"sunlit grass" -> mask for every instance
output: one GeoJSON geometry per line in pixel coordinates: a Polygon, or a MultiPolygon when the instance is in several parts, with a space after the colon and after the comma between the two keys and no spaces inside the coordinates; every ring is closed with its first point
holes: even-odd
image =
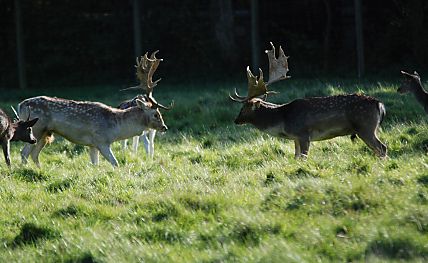
{"type": "MultiPolygon", "coordinates": [[[[22,167],[19,158],[20,143],[12,146],[12,169],[0,164],[0,257],[3,262],[127,262],[145,261],[212,262],[234,261],[243,262],[386,261],[403,260],[421,262],[428,260],[428,135],[427,116],[411,96],[401,96],[395,93],[396,86],[386,83],[371,83],[355,84],[351,81],[335,81],[325,85],[317,81],[295,81],[274,86],[281,93],[271,101],[285,102],[298,97],[327,95],[359,91],[385,101],[387,116],[378,137],[388,145],[389,157],[384,160],[375,157],[360,139],[353,144],[348,136],[312,144],[308,160],[294,160],[294,142],[275,139],[248,126],[234,126],[233,121],[241,106],[228,101],[227,93],[239,84],[160,87],[158,100],[166,103],[174,98],[176,107],[163,115],[170,129],[166,134],[157,136],[154,160],[147,158],[142,147],[137,154],[122,151],[119,142],[112,146],[121,167],[114,169],[102,158],[98,167],[90,164],[88,150],[59,138],[44,149],[40,157],[43,168],[38,169],[31,163],[22,167]]],[[[115,87],[98,87],[83,95],[75,91],[52,91],[53,95],[77,99],[92,99],[115,105],[129,95],[115,92],[115,87]]],[[[6,109],[9,103],[15,104],[25,95],[15,94],[1,105],[6,109]]]]}

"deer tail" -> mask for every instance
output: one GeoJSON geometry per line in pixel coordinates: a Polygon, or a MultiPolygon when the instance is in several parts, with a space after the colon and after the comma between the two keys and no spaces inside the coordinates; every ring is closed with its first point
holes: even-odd
{"type": "Polygon", "coordinates": [[[54,140],[55,139],[53,134],[52,132],[48,134],[45,138],[46,145],[47,144],[51,144],[54,140]]]}
{"type": "Polygon", "coordinates": [[[382,123],[386,114],[386,110],[384,104],[382,102],[378,102],[378,108],[380,115],[379,126],[382,123]]]}

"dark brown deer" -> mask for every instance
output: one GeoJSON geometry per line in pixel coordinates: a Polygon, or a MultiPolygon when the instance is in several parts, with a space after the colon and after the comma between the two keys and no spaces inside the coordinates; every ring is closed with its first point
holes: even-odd
{"type": "Polygon", "coordinates": [[[297,99],[289,103],[279,105],[266,102],[267,95],[275,93],[266,89],[268,85],[277,81],[288,78],[288,59],[280,46],[278,59],[275,55],[275,48],[271,42],[272,50],[266,50],[269,61],[269,80],[266,84],[263,79],[263,73],[261,69],[259,78],[255,77],[247,66],[248,90],[248,96],[239,96],[235,88],[235,94],[228,96],[234,101],[243,103],[240,113],[235,120],[235,124],[251,124],[260,130],[277,137],[295,140],[295,157],[307,157],[309,149],[310,142],[325,140],[340,136],[356,134],[360,138],[380,157],[385,157],[387,153],[387,148],[377,137],[376,132],[385,115],[385,109],[383,103],[371,97],[355,94],[297,99]]]}
{"type": "MultiPolygon", "coordinates": [[[[27,99],[19,104],[19,113],[22,118],[28,114],[24,109],[30,106],[34,115],[38,116],[40,120],[34,127],[34,134],[38,141],[37,145],[26,145],[21,153],[24,164],[30,155],[38,167],[40,165],[38,158],[40,151],[43,149],[47,142],[51,141],[53,133],[58,134],[70,141],[74,143],[90,147],[90,156],[92,164],[98,164],[100,152],[114,167],[119,165],[111,149],[111,144],[115,141],[123,140],[140,134],[147,129],[154,129],[165,133],[167,129],[159,109],[165,107],[160,104],[150,95],[147,101],[136,100],[136,106],[125,109],[117,109],[98,102],[78,101],[42,96],[27,99]]],[[[144,63],[149,70],[145,71],[142,78],[146,80],[148,87],[153,88],[157,82],[152,82],[152,77],[159,63],[156,59],[148,59],[146,55],[140,59],[139,63],[144,63]]]]}
{"type": "Polygon", "coordinates": [[[397,91],[398,92],[402,94],[407,93],[413,93],[418,102],[423,106],[426,113],[428,113],[428,94],[423,88],[419,74],[416,71],[412,74],[402,71],[401,70],[401,74],[404,76],[404,80],[400,86],[397,91]]]}
{"type": "MultiPolygon", "coordinates": [[[[156,54],[160,51],[158,50],[151,54],[150,59],[148,57],[148,53],[146,53],[139,61],[137,57],[136,74],[137,78],[140,82],[140,85],[124,89],[123,90],[137,89],[142,90],[145,94],[140,94],[136,96],[132,99],[122,102],[118,107],[120,109],[126,109],[135,106],[137,100],[148,102],[154,99],[152,93],[154,88],[160,80],[160,79],[154,82],[151,82],[146,79],[146,76],[153,76],[153,74],[150,75],[151,68],[149,65],[149,61],[155,61],[157,66],[153,69],[157,68],[159,64],[164,59],[157,59],[156,54]]],[[[149,157],[153,158],[154,152],[154,139],[156,134],[156,130],[152,129],[147,129],[139,136],[133,136],[133,151],[137,152],[140,139],[142,139],[144,144],[145,150],[149,157]]],[[[158,103],[155,104],[151,104],[155,107],[159,107],[165,110],[170,110],[172,107],[172,103],[168,108],[158,103]]],[[[122,148],[125,149],[127,148],[127,140],[122,140],[122,148]]],[[[154,71],[152,69],[152,74],[154,71]]]]}
{"type": "Polygon", "coordinates": [[[13,122],[4,111],[0,109],[0,139],[6,163],[9,167],[11,165],[10,158],[10,141],[21,141],[33,144],[37,142],[36,138],[34,137],[32,132],[32,128],[38,120],[37,118],[31,120],[29,115],[26,121],[20,120],[14,109],[12,108],[17,118],[13,122]]]}

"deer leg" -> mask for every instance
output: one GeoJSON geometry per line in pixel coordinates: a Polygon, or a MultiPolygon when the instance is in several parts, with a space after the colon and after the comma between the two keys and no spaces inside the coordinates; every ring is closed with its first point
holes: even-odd
{"type": "Polygon", "coordinates": [[[144,131],[141,137],[142,138],[144,147],[146,154],[150,156],[150,142],[148,134],[148,131],[144,131]]]}
{"type": "Polygon", "coordinates": [[[307,158],[309,151],[310,142],[308,138],[301,138],[299,139],[300,149],[300,157],[304,158],[305,159],[307,158]]]}
{"type": "Polygon", "coordinates": [[[300,157],[301,153],[300,144],[298,140],[296,140],[294,141],[295,147],[295,159],[298,159],[300,157]]]}
{"type": "Polygon", "coordinates": [[[154,139],[156,134],[156,130],[150,130],[149,132],[149,136],[150,148],[149,155],[152,159],[154,155],[154,139]]]}
{"type": "Polygon", "coordinates": [[[110,145],[99,145],[97,147],[103,157],[107,159],[114,167],[117,167],[118,165],[118,163],[114,155],[111,150],[110,145]]]}
{"type": "Polygon", "coordinates": [[[387,153],[387,148],[378,138],[375,133],[376,132],[372,132],[370,133],[359,133],[358,135],[366,144],[370,148],[374,151],[376,155],[383,158],[384,157],[386,157],[387,153]]]}
{"type": "Polygon", "coordinates": [[[10,167],[11,164],[10,159],[10,143],[7,139],[6,141],[3,141],[2,146],[5,159],[7,165],[10,167]]]}
{"type": "Polygon", "coordinates": [[[133,139],[133,152],[136,153],[137,153],[138,149],[140,136],[134,136],[133,139]]]}
{"type": "Polygon", "coordinates": [[[30,154],[33,161],[38,167],[40,167],[40,163],[38,158],[41,151],[47,143],[46,139],[47,135],[45,132],[38,140],[36,144],[31,150],[30,154]]]}
{"type": "Polygon", "coordinates": [[[27,142],[21,152],[21,159],[23,164],[26,164],[28,162],[28,158],[34,147],[34,145],[28,143],[27,142]]]}
{"type": "Polygon", "coordinates": [[[127,141],[129,140],[126,139],[121,141],[122,150],[126,150],[127,148],[127,141]]]}
{"type": "Polygon", "coordinates": [[[90,155],[91,163],[94,165],[98,165],[99,163],[99,153],[98,149],[94,147],[90,147],[90,155]]]}

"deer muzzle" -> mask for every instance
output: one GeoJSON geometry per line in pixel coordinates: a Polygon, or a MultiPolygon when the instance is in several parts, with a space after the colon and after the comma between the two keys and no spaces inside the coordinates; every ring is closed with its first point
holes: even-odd
{"type": "Polygon", "coordinates": [[[241,125],[245,123],[239,115],[234,121],[235,124],[237,125],[241,125]]]}

